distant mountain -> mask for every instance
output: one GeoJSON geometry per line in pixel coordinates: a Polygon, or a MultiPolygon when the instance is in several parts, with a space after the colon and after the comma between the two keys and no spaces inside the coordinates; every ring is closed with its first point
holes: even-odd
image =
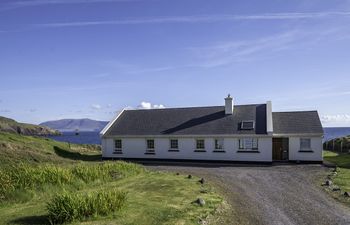
{"type": "Polygon", "coordinates": [[[33,124],[19,123],[16,121],[12,119],[0,116],[0,131],[26,135],[39,136],[60,135],[61,133],[57,130],[44,126],[34,125],[33,124]]]}
{"type": "Polygon", "coordinates": [[[88,119],[60,119],[62,120],[49,121],[41,123],[40,125],[49,127],[53,129],[56,129],[62,132],[66,132],[78,130],[81,131],[94,131],[98,132],[102,130],[107,124],[109,122],[105,121],[99,121],[88,119]]]}

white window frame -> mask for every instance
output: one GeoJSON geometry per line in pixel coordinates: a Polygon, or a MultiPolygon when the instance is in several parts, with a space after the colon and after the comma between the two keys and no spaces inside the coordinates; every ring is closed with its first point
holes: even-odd
{"type": "Polygon", "coordinates": [[[239,138],[239,150],[246,150],[255,151],[259,149],[259,140],[260,139],[252,137],[254,138],[239,138]]]}
{"type": "Polygon", "coordinates": [[[215,138],[214,141],[214,150],[217,151],[223,151],[224,149],[224,139],[222,138],[215,138]]]}
{"type": "Polygon", "coordinates": [[[311,138],[300,138],[300,150],[311,150],[311,138]],[[304,142],[305,145],[305,141],[308,142],[308,146],[304,147],[306,146],[302,146],[304,142]]]}
{"type": "Polygon", "coordinates": [[[196,151],[205,151],[205,139],[196,139],[195,142],[195,147],[196,151]],[[198,148],[198,143],[199,141],[203,141],[203,147],[198,148]]]}
{"type": "Polygon", "coordinates": [[[179,143],[178,139],[170,139],[169,142],[170,148],[168,149],[173,150],[178,150],[179,148],[179,143]],[[176,145],[177,145],[175,149],[172,145],[173,140],[174,141],[176,141],[176,145]]]}
{"type": "Polygon", "coordinates": [[[146,152],[154,153],[155,151],[155,140],[153,139],[146,139],[146,152]],[[153,143],[153,148],[150,148],[149,145],[149,141],[152,141],[153,143]]]}
{"type": "Polygon", "coordinates": [[[115,139],[114,142],[114,152],[117,153],[122,153],[122,139],[115,139]],[[120,141],[120,147],[117,147],[117,141],[120,141]]]}
{"type": "Polygon", "coordinates": [[[254,130],[255,128],[255,121],[253,120],[245,120],[241,122],[241,130],[254,130]],[[250,128],[248,129],[243,127],[244,122],[245,123],[252,123],[252,128],[250,128]]]}

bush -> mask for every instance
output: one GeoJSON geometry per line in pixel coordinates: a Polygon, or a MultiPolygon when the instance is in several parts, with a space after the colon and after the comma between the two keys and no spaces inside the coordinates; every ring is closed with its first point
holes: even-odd
{"type": "Polygon", "coordinates": [[[113,189],[115,190],[103,191],[103,190],[87,194],[83,194],[77,195],[74,193],[66,193],[60,194],[54,197],[52,201],[47,204],[48,217],[52,225],[53,224],[60,224],[74,221],[75,220],[82,220],[93,217],[100,216],[106,216],[119,210],[120,210],[126,201],[126,193],[113,189]]]}
{"type": "Polygon", "coordinates": [[[141,173],[144,169],[140,166],[135,164],[123,162],[112,163],[111,161],[106,163],[98,163],[91,164],[83,163],[76,165],[67,167],[56,165],[44,165],[36,166],[25,164],[14,165],[9,167],[0,169],[0,202],[8,199],[11,194],[14,190],[18,190],[39,189],[48,184],[60,187],[64,185],[69,185],[82,182],[87,183],[97,181],[108,181],[141,173]]]}

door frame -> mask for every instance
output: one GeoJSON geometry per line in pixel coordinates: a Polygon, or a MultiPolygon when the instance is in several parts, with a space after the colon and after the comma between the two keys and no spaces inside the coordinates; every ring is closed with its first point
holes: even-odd
{"type": "Polygon", "coordinates": [[[273,137],[272,140],[272,160],[275,161],[289,161],[289,138],[285,137],[273,137]]]}

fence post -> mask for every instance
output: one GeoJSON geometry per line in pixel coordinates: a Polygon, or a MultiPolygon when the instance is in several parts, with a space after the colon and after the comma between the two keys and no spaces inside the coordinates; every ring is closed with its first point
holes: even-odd
{"type": "Polygon", "coordinates": [[[342,154],[343,146],[343,139],[341,139],[340,144],[340,151],[342,154]]]}
{"type": "Polygon", "coordinates": [[[335,140],[333,138],[332,142],[333,140],[332,145],[333,152],[335,149],[335,140]]]}

